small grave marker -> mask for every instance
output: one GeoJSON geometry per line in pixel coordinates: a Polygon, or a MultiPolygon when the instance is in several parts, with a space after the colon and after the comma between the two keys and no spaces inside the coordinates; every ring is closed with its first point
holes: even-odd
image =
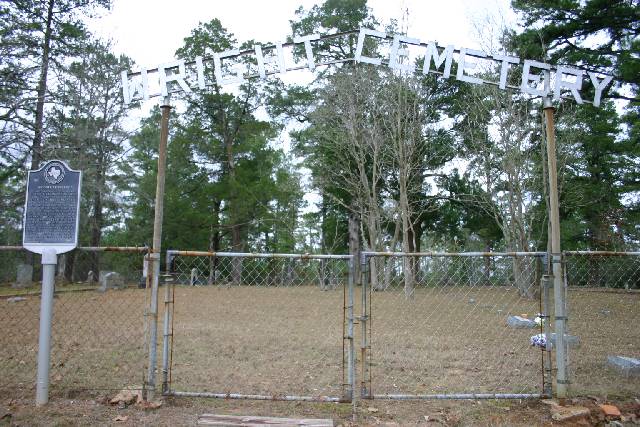
{"type": "Polygon", "coordinates": [[[622,356],[607,356],[607,365],[617,370],[627,377],[634,376],[640,376],[640,359],[630,357],[622,356]]]}
{"type": "Polygon", "coordinates": [[[534,328],[538,326],[535,321],[521,316],[508,316],[507,321],[508,326],[514,328],[534,328]]]}

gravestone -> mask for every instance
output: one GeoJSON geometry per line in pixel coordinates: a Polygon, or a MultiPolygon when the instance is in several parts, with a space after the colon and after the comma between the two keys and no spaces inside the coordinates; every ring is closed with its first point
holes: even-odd
{"type": "Polygon", "coordinates": [[[100,270],[98,274],[98,280],[99,284],[102,284],[104,279],[105,275],[111,272],[112,271],[104,270],[100,270]]]}
{"type": "Polygon", "coordinates": [[[607,356],[607,365],[615,369],[621,373],[626,377],[635,376],[640,376],[640,360],[634,358],[623,356],[607,356]]]}
{"type": "Polygon", "coordinates": [[[33,266],[28,264],[19,264],[17,268],[17,279],[13,286],[11,287],[15,288],[21,288],[30,286],[32,283],[33,270],[33,266]]]}
{"type": "Polygon", "coordinates": [[[508,326],[514,328],[534,328],[538,326],[535,321],[530,319],[519,316],[508,316],[507,321],[508,326]]]}
{"type": "Polygon", "coordinates": [[[101,292],[104,292],[109,289],[120,289],[124,288],[124,279],[119,273],[115,272],[108,272],[100,271],[100,287],[97,289],[101,292]]]}
{"type": "Polygon", "coordinates": [[[149,269],[149,262],[148,255],[143,256],[143,266],[142,275],[138,283],[138,289],[142,289],[146,288],[147,280],[149,269]]]}

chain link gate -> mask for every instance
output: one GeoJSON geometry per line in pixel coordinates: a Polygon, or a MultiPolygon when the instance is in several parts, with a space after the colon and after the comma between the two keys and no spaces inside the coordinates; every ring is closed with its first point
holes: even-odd
{"type": "Polygon", "coordinates": [[[640,395],[640,380],[637,374],[633,375],[632,369],[624,364],[624,358],[640,359],[640,252],[580,251],[565,251],[563,255],[567,288],[568,336],[568,367],[571,393],[579,395],[612,395],[634,397],[640,395]]]}
{"type": "Polygon", "coordinates": [[[549,334],[549,281],[545,271],[544,253],[386,253],[364,252],[361,257],[361,272],[362,276],[360,330],[360,395],[366,399],[529,398],[551,395],[551,354],[549,345],[544,351],[531,345],[532,336],[543,333],[549,334]],[[543,320],[535,323],[536,316],[543,320]]]}
{"type": "Polygon", "coordinates": [[[352,257],[348,255],[320,255],[221,253],[182,251],[168,251],[164,295],[165,305],[162,373],[164,395],[271,400],[352,401],[354,375],[353,314],[352,257]]]}

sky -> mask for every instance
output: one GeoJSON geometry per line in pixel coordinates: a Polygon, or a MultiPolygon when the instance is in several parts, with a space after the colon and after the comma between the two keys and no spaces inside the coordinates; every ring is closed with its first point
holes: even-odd
{"type": "MultiPolygon", "coordinates": [[[[295,11],[301,6],[308,11],[316,4],[321,4],[323,0],[178,0],[113,0],[111,10],[99,12],[97,17],[88,20],[90,31],[104,39],[111,40],[114,52],[118,54],[125,54],[134,60],[138,67],[154,68],[159,64],[170,62],[175,59],[175,51],[182,46],[184,40],[197,25],[218,17],[224,27],[233,34],[239,42],[252,39],[261,43],[283,41],[291,32],[289,21],[295,19],[295,11]]],[[[393,19],[397,20],[401,28],[406,28],[407,35],[425,42],[436,41],[441,45],[452,44],[457,47],[491,50],[481,45],[477,30],[478,24],[484,28],[482,37],[486,38],[497,26],[483,24],[489,16],[493,22],[515,22],[516,18],[509,6],[511,0],[369,0],[368,4],[376,18],[384,25],[393,19]]],[[[139,110],[130,112],[127,127],[136,128],[140,118],[147,116],[152,108],[160,104],[161,98],[156,97],[142,104],[139,110]]],[[[288,83],[294,82],[300,85],[314,77],[301,71],[292,71],[281,77],[288,83]]]]}
{"type": "MultiPolygon", "coordinates": [[[[207,0],[113,0],[111,10],[88,22],[91,31],[102,38],[112,40],[114,53],[130,56],[139,67],[155,68],[159,64],[172,61],[176,50],[183,45],[183,40],[200,24],[217,17],[226,29],[232,33],[239,42],[251,39],[261,43],[283,41],[291,32],[289,21],[295,19],[295,10],[302,5],[306,10],[323,1],[303,0],[207,0]]],[[[441,45],[452,44],[457,47],[487,50],[487,46],[482,44],[477,30],[478,24],[484,28],[482,38],[486,38],[497,25],[486,25],[487,16],[494,22],[515,22],[515,17],[509,8],[510,0],[369,0],[368,5],[372,8],[374,16],[384,25],[393,19],[397,20],[400,28],[406,29],[407,35],[425,42],[436,41],[441,45]]],[[[156,97],[144,103],[139,110],[130,113],[129,122],[132,128],[137,127],[140,118],[148,115],[150,110],[159,104],[161,97],[156,97]]],[[[308,72],[292,71],[283,77],[286,81],[299,83],[312,78],[308,72]]],[[[288,152],[289,138],[285,131],[276,143],[288,152]]],[[[313,194],[306,194],[305,199],[312,204],[318,200],[313,194]]]]}
{"type": "MultiPolygon", "coordinates": [[[[154,67],[158,64],[171,61],[183,41],[198,24],[216,18],[240,41],[251,39],[261,42],[284,40],[291,31],[289,21],[295,18],[295,10],[300,6],[309,9],[320,1],[304,0],[206,0],[114,0],[111,10],[90,21],[89,26],[94,33],[113,42],[115,51],[129,56],[140,66],[154,67]]],[[[514,18],[509,9],[510,0],[448,0],[444,1],[424,0],[369,0],[368,4],[377,18],[385,24],[393,18],[405,23],[408,35],[426,41],[434,40],[444,45],[449,44],[471,48],[481,47],[474,33],[474,23],[482,21],[485,16],[504,17],[512,22],[514,18]]]]}

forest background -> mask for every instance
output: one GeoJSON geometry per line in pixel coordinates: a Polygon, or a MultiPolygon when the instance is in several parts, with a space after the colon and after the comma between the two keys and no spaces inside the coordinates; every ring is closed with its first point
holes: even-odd
{"type": "MultiPolygon", "coordinates": [[[[357,227],[362,249],[378,251],[547,251],[548,240],[546,165],[541,99],[484,85],[478,86],[436,76],[406,76],[387,68],[349,62],[317,70],[311,84],[289,84],[275,78],[248,81],[228,91],[218,85],[173,97],[179,107],[171,115],[162,248],[246,252],[348,253],[349,222],[357,227]],[[291,140],[291,149],[283,150],[283,135],[291,140]]],[[[110,44],[88,32],[85,18],[107,13],[110,0],[0,1],[0,245],[20,245],[27,170],[39,168],[47,159],[58,158],[83,171],[80,230],[80,246],[123,246],[150,245],[152,237],[160,115],[156,108],[131,130],[130,111],[139,105],[124,105],[119,72],[136,68],[129,57],[114,54],[110,44]]],[[[613,75],[615,80],[600,107],[564,101],[556,105],[562,249],[631,251],[640,249],[640,163],[638,86],[640,79],[640,8],[633,0],[513,0],[511,6],[520,19],[515,27],[489,20],[478,28],[478,45],[487,52],[512,55],[555,64],[566,64],[613,75]]],[[[292,11],[290,38],[313,33],[324,35],[366,27],[403,34],[403,21],[382,22],[362,0],[327,0],[315,6],[292,11]]],[[[209,52],[252,46],[252,40],[237,40],[218,18],[197,25],[174,56],[187,59],[209,52]]],[[[353,58],[357,34],[323,42],[317,51],[321,60],[353,58]]],[[[485,67],[478,72],[495,75],[497,71],[485,67]]],[[[370,53],[381,47],[373,44],[365,47],[370,53]]]]}

